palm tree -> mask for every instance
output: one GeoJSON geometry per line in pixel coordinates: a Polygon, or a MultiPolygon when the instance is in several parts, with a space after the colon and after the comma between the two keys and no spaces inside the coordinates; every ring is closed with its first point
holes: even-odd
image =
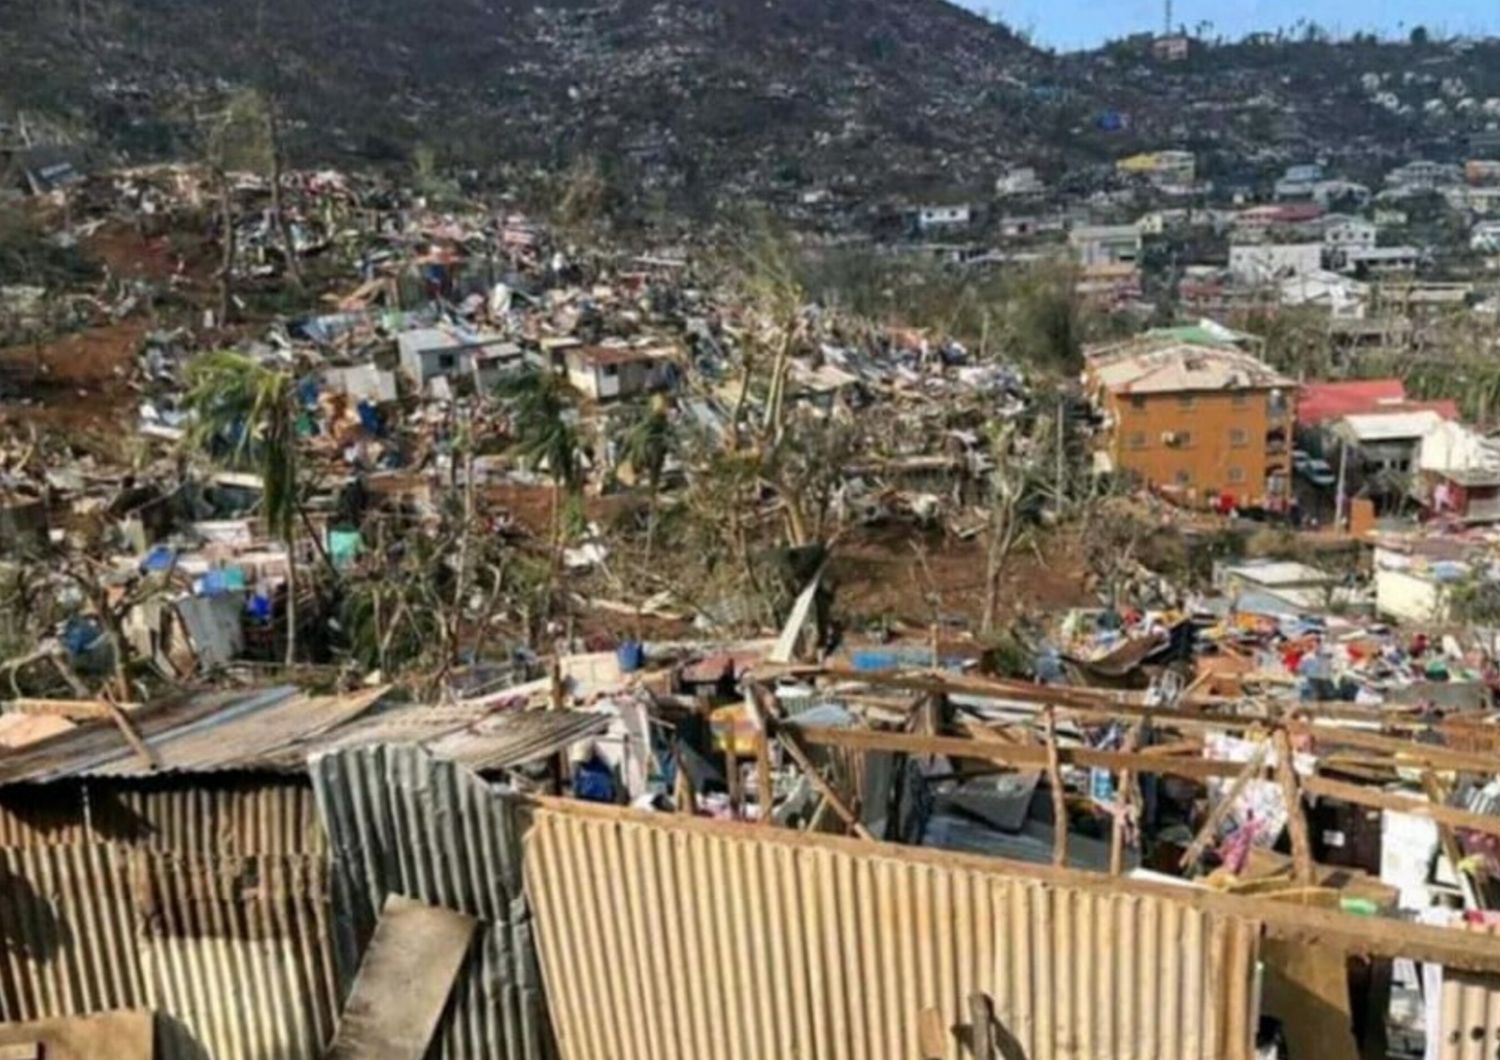
{"type": "Polygon", "coordinates": [[[287,556],[287,626],[286,665],[293,666],[296,656],[296,572],[295,551],[297,516],[299,509],[299,455],[296,431],[297,403],[295,380],[288,371],[266,366],[249,357],[229,350],[201,355],[188,365],[186,404],[196,415],[188,442],[210,456],[231,466],[256,470],[263,482],[261,513],[268,532],[284,544],[287,556]]]}
{"type": "Polygon", "coordinates": [[[648,568],[652,558],[660,487],[667,460],[674,446],[673,426],[668,415],[666,400],[659,396],[653,399],[647,414],[632,426],[623,439],[622,454],[637,475],[645,478],[648,494],[648,515],[645,556],[648,568]]]}
{"type": "Polygon", "coordinates": [[[533,468],[545,468],[553,484],[552,541],[555,568],[560,557],[563,534],[563,501],[565,492],[572,495],[581,487],[582,477],[577,433],[567,415],[572,406],[573,394],[565,380],[550,372],[530,370],[503,379],[496,394],[510,401],[514,442],[513,452],[533,468]]]}

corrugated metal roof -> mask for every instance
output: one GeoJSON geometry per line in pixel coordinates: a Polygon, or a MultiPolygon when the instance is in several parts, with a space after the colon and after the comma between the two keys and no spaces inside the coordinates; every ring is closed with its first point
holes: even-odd
{"type": "Polygon", "coordinates": [[[379,710],[313,740],[291,745],[268,763],[287,768],[298,768],[311,755],[383,745],[416,745],[478,771],[493,771],[518,766],[564,750],[573,742],[604,731],[610,722],[605,716],[580,712],[544,710],[498,710],[494,705],[434,707],[407,704],[379,710]]]}
{"type": "Polygon", "coordinates": [[[539,947],[562,1055],[570,1060],[747,1060],[775,1056],[872,1060],[920,1055],[918,1024],[924,1009],[937,1010],[951,1060],[970,1055],[960,1038],[971,1025],[969,997],[985,993],[1019,1054],[1037,1060],[1128,1057],[1173,1060],[1246,1057],[1251,1053],[1259,921],[1193,907],[1166,895],[1065,885],[933,857],[809,841],[811,837],[764,829],[707,827],[693,820],[588,809],[550,801],[535,813],[526,854],[527,892],[536,908],[539,947]]]}
{"type": "Polygon", "coordinates": [[[257,760],[289,745],[312,738],[363,713],[383,695],[385,690],[371,690],[340,697],[304,697],[294,687],[284,686],[249,692],[204,694],[132,713],[130,721],[156,759],[155,767],[142,760],[113,722],[92,722],[0,757],[0,785],[48,782],[70,777],[97,776],[129,777],[253,767],[257,760]]]}
{"type": "Polygon", "coordinates": [[[493,790],[474,772],[407,744],[340,751],[316,755],[308,770],[332,853],[333,937],[341,985],[347,992],[387,897],[392,892],[473,915],[484,923],[461,972],[429,1057],[439,1060],[545,1060],[555,1054],[532,936],[531,915],[522,887],[520,834],[523,805],[493,790]]]}
{"type": "Polygon", "coordinates": [[[334,749],[390,743],[418,743],[481,771],[508,768],[551,754],[606,728],[609,720],[596,715],[563,711],[501,711],[492,705],[469,707],[400,706],[369,713],[386,692],[380,688],[341,696],[308,696],[288,686],[243,693],[204,695],[134,714],[132,722],[157,761],[154,766],[143,761],[112,722],[93,722],[0,757],[0,786],[87,777],[138,778],[232,770],[300,771],[308,755],[334,749]]]}

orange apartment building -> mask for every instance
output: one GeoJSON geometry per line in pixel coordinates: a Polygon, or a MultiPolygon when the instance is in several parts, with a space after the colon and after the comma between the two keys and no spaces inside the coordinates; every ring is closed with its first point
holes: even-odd
{"type": "Polygon", "coordinates": [[[1084,383],[1106,426],[1095,459],[1099,469],[1128,472],[1190,504],[1211,504],[1228,494],[1239,505],[1283,506],[1289,498],[1296,384],[1242,348],[1149,336],[1089,351],[1084,383]]]}

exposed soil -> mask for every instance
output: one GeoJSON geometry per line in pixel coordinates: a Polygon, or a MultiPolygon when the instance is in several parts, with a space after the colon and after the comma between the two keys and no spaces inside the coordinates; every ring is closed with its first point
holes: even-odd
{"type": "Polygon", "coordinates": [[[133,363],[148,327],[142,320],[132,320],[76,332],[54,339],[0,349],[0,388],[12,395],[26,398],[25,404],[10,400],[0,401],[0,419],[72,430],[107,427],[125,422],[135,403],[135,392],[127,385],[133,363]]]}
{"type": "MultiPolygon", "coordinates": [[[[984,608],[986,556],[982,539],[962,541],[935,532],[925,538],[904,526],[863,531],[840,546],[833,565],[838,610],[856,621],[890,620],[923,628],[939,616],[944,624],[959,624],[976,629],[984,608]]],[[[1087,564],[1074,537],[1048,534],[1041,543],[1041,557],[1029,547],[1018,548],[1010,557],[1002,578],[996,619],[1003,624],[1026,613],[1048,612],[1096,602],[1086,587],[1087,564]]]]}

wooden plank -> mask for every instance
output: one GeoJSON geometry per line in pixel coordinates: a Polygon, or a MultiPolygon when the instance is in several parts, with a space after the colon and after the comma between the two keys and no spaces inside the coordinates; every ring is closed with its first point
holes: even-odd
{"type": "MultiPolygon", "coordinates": [[[[6,702],[5,706],[10,711],[32,715],[58,716],[74,720],[105,720],[112,716],[110,704],[102,700],[51,699],[20,698],[6,702]]],[[[135,709],[137,704],[122,704],[122,709],[135,709]]]]}
{"type": "Polygon", "coordinates": [[[763,690],[752,685],[748,699],[749,708],[754,715],[759,731],[756,746],[757,822],[773,825],[774,786],[770,755],[770,728],[773,716],[773,702],[767,702],[771,697],[762,698],[763,690]]]}
{"type": "Polygon", "coordinates": [[[1492,756],[1461,751],[1345,727],[1300,722],[1290,722],[1289,727],[1294,734],[1310,734],[1317,742],[1378,751],[1412,762],[1420,763],[1440,769],[1453,769],[1490,775],[1500,772],[1500,762],[1492,756]]]}
{"type": "Polygon", "coordinates": [[[1361,805],[1424,817],[1452,827],[1480,832],[1491,835],[1500,835],[1500,818],[1435,804],[1407,795],[1364,787],[1319,776],[1303,778],[1301,787],[1308,793],[1361,805]]]}
{"type": "Polygon", "coordinates": [[[1285,729],[1279,729],[1273,736],[1278,757],[1277,774],[1286,806],[1293,854],[1294,878],[1301,884],[1310,886],[1314,881],[1313,860],[1306,816],[1294,763],[1293,747],[1285,729]]]}
{"type": "Polygon", "coordinates": [[[1263,742],[1245,764],[1243,772],[1235,778],[1230,787],[1213,807],[1203,825],[1181,858],[1179,864],[1182,869],[1189,869],[1195,865],[1216,835],[1219,827],[1228,815],[1236,801],[1253,778],[1263,772],[1264,764],[1270,745],[1263,742]]]}
{"type": "Polygon", "coordinates": [[[831,808],[858,837],[873,841],[873,836],[860,822],[857,816],[837,791],[820,774],[814,764],[799,745],[796,738],[789,729],[783,728],[776,733],[778,740],[831,808]]]}
{"type": "Polygon", "coordinates": [[[133,723],[120,706],[112,701],[106,700],[105,703],[111,719],[119,729],[137,756],[149,769],[156,770],[160,764],[153,751],[142,738],[133,723]]]}
{"type": "Polygon", "coordinates": [[[429,906],[394,893],[388,897],[356,975],[334,1039],[324,1056],[326,1060],[423,1060],[479,923],[475,918],[453,910],[429,906]]]}
{"type": "MultiPolygon", "coordinates": [[[[1042,770],[1048,767],[1048,752],[1044,746],[1025,746],[947,736],[936,736],[868,730],[804,727],[798,730],[803,745],[833,746],[862,751],[889,751],[985,760],[1026,769],[1042,770]]],[[[1082,747],[1058,748],[1059,764],[1117,770],[1131,769],[1142,773],[1173,775],[1199,780],[1221,777],[1233,778],[1243,770],[1243,762],[1168,756],[1154,757],[1139,753],[1106,752],[1082,747]]]]}
{"type": "MultiPolygon", "coordinates": [[[[1483,889],[1472,879],[1462,866],[1464,859],[1460,845],[1451,827],[1439,822],[1437,826],[1442,852],[1451,865],[1454,876],[1459,881],[1466,909],[1484,909],[1483,889]]],[[[1422,778],[1424,790],[1432,804],[1445,806],[1448,793],[1435,775],[1429,771],[1424,771],[1422,778]]]]}
{"type": "Polygon", "coordinates": [[[1263,942],[1261,952],[1264,968],[1262,1012],[1280,1019],[1290,1056],[1317,1057],[1321,1060],[1360,1060],[1352,1029],[1346,955],[1336,950],[1307,944],[1292,944],[1272,939],[1263,942]]]}

